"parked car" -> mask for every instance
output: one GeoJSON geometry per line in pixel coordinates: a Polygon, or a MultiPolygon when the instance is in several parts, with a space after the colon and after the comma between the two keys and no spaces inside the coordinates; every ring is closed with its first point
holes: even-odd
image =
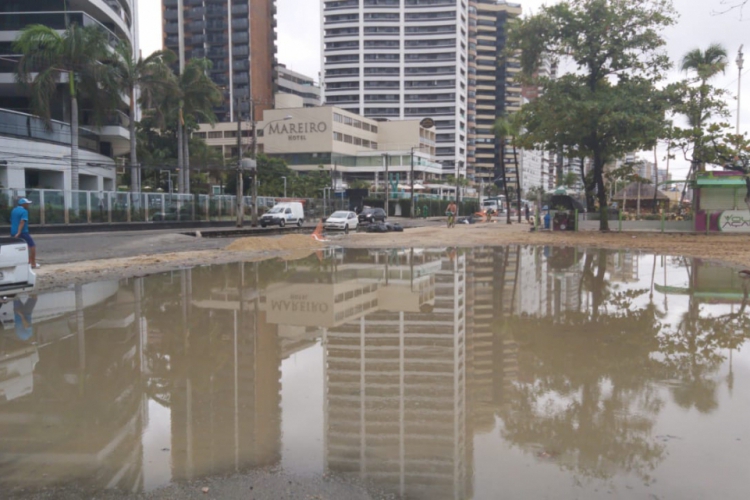
{"type": "Polygon", "coordinates": [[[29,265],[28,252],[28,247],[26,242],[19,238],[4,237],[0,239],[0,297],[7,298],[32,291],[35,285],[36,275],[29,265]]]}
{"type": "Polygon", "coordinates": [[[156,222],[161,221],[168,221],[191,220],[192,216],[192,208],[188,206],[184,206],[178,211],[175,207],[165,212],[158,212],[152,215],[151,220],[156,222]]]}
{"type": "Polygon", "coordinates": [[[385,222],[387,216],[383,208],[364,208],[358,217],[360,223],[385,222]]]}
{"type": "Polygon", "coordinates": [[[336,211],[324,222],[324,229],[343,230],[346,234],[351,230],[356,230],[358,226],[359,221],[356,213],[351,211],[336,211]]]}
{"type": "Polygon", "coordinates": [[[304,222],[304,212],[302,202],[285,202],[276,205],[262,216],[259,221],[263,229],[269,225],[277,225],[284,228],[287,224],[297,224],[298,228],[302,226],[304,222]]]}

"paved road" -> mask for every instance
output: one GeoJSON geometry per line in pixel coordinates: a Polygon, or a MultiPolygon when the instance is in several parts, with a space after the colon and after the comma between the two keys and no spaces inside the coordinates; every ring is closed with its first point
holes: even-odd
{"type": "MultiPolygon", "coordinates": [[[[38,247],[38,259],[41,264],[55,264],[100,259],[125,257],[148,254],[159,254],[183,251],[218,249],[227,246],[234,238],[198,238],[181,234],[192,230],[188,228],[139,231],[123,231],[71,234],[33,235],[38,247]]],[[[432,225],[439,225],[443,223],[441,219],[415,220],[392,218],[392,222],[398,222],[405,227],[432,225]]],[[[232,230],[232,228],[219,228],[207,230],[201,228],[204,234],[211,232],[232,230]]],[[[313,226],[307,228],[312,231],[313,226]]],[[[268,234],[273,234],[270,229],[268,234]]]]}
{"type": "Polygon", "coordinates": [[[197,238],[180,234],[180,231],[172,230],[164,231],[138,231],[94,233],[46,235],[38,235],[34,236],[38,249],[38,261],[43,264],[52,264],[109,258],[127,257],[136,255],[169,253],[179,251],[202,250],[221,248],[228,244],[229,240],[221,238],[197,238]]]}

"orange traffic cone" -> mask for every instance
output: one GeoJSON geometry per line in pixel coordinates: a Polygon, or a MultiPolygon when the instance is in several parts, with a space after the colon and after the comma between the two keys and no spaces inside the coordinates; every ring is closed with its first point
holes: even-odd
{"type": "Polygon", "coordinates": [[[312,234],[312,238],[317,241],[326,241],[323,237],[323,223],[321,220],[312,234]]]}

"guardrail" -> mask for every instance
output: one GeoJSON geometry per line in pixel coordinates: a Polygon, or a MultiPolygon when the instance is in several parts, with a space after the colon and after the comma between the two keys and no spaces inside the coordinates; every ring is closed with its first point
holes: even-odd
{"type": "MultiPolygon", "coordinates": [[[[219,195],[88,191],[71,191],[40,189],[0,189],[0,216],[3,223],[8,223],[11,211],[22,196],[32,201],[29,209],[30,224],[44,226],[88,224],[138,223],[228,221],[236,219],[237,201],[234,195],[219,195]]],[[[302,201],[305,208],[305,216],[311,221],[328,215],[336,210],[348,209],[348,199],[323,200],[319,199],[297,199],[266,197],[258,197],[258,213],[262,214],[279,202],[290,201],[302,201]]],[[[243,197],[246,221],[250,219],[252,208],[252,197],[243,197]]]]}

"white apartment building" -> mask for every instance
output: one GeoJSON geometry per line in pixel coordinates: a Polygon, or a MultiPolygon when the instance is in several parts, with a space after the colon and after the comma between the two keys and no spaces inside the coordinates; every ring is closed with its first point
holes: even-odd
{"type": "Polygon", "coordinates": [[[445,174],[466,174],[467,118],[468,0],[321,0],[322,35],[322,83],[325,102],[366,117],[384,121],[393,120],[433,118],[437,128],[437,155],[445,174]]]}
{"type": "MultiPolygon", "coordinates": [[[[42,24],[61,33],[72,23],[82,26],[95,26],[105,34],[113,46],[120,40],[127,40],[138,54],[137,5],[136,0],[80,0],[76,1],[54,0],[41,1],[3,0],[0,4],[0,187],[8,189],[37,189],[70,190],[72,186],[71,173],[71,142],[70,111],[63,85],[59,85],[59,97],[52,100],[52,121],[48,124],[32,114],[30,100],[16,82],[15,75],[19,55],[13,49],[13,43],[27,25],[42,24]]],[[[102,126],[96,126],[82,99],[79,112],[79,149],[80,189],[90,191],[114,191],[116,175],[114,158],[128,153],[130,137],[126,113],[113,113],[102,126]]]]}

